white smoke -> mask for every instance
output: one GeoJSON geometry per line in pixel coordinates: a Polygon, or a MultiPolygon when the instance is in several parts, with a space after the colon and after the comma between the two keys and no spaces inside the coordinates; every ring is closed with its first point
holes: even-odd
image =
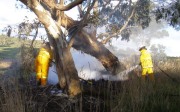
{"type": "MultiPolygon", "coordinates": [[[[116,76],[111,75],[109,72],[107,72],[100,62],[95,58],[89,55],[73,49],[74,50],[71,50],[72,55],[74,60],[75,66],[78,72],[79,77],[86,80],[94,79],[95,80],[103,79],[108,80],[122,80],[120,81],[126,80],[128,79],[128,75],[127,75],[130,69],[126,70],[128,71],[123,71],[122,74],[120,74],[116,76]]],[[[50,84],[54,84],[58,83],[58,77],[56,73],[57,73],[55,69],[55,65],[54,64],[51,68],[50,66],[49,72],[48,81],[50,84]]],[[[111,51],[113,51],[112,48],[111,51]]]]}
{"type": "MultiPolygon", "coordinates": [[[[121,38],[117,39],[112,39],[112,44],[113,46],[106,45],[107,48],[114,54],[118,57],[118,59],[122,61],[126,56],[126,59],[133,55],[138,55],[139,53],[139,43],[145,39],[149,40],[147,41],[149,45],[150,45],[152,39],[153,40],[155,38],[160,38],[160,39],[165,36],[171,36],[169,35],[165,35],[165,33],[161,34],[162,31],[158,29],[162,29],[165,27],[161,24],[155,24],[154,20],[150,25],[150,27],[143,31],[139,30],[136,31],[137,34],[134,33],[130,39],[130,41],[129,42],[125,41],[121,41],[121,38]],[[152,33],[152,29],[156,31],[161,31],[157,33],[157,32],[152,33]]],[[[124,70],[122,75],[121,72],[119,75],[113,76],[105,70],[105,69],[99,61],[95,58],[91,56],[80,52],[81,51],[71,50],[72,53],[76,68],[78,72],[79,77],[86,80],[91,79],[100,80],[98,79],[113,80],[128,80],[128,73],[133,69],[137,67],[134,63],[134,66],[130,66],[125,72],[124,70]]],[[[54,66],[53,68],[50,68],[49,77],[49,81],[54,83],[55,81],[57,84],[58,80],[57,75],[52,71],[56,71],[55,70],[54,66]]],[[[150,47],[150,46],[147,46],[148,50],[150,47]]]]}

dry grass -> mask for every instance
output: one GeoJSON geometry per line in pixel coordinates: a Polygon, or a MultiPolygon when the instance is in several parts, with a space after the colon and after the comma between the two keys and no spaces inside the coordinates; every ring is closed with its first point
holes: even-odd
{"type": "MultiPolygon", "coordinates": [[[[33,87],[30,82],[33,70],[33,54],[32,49],[29,49],[27,44],[24,44],[21,48],[20,52],[21,60],[21,69],[14,69],[8,73],[12,74],[0,78],[0,86],[4,93],[0,95],[0,112],[180,112],[179,104],[180,106],[180,86],[179,82],[175,82],[170,79],[165,75],[155,66],[156,84],[149,81],[145,83],[142,82],[140,77],[138,77],[140,71],[137,69],[130,73],[130,77],[129,81],[119,82],[101,81],[92,83],[95,85],[87,84],[82,83],[85,91],[76,99],[71,99],[53,96],[49,94],[50,87],[41,89],[33,87]]],[[[159,67],[160,67],[172,77],[180,81],[180,60],[177,58],[168,58],[165,60],[157,63],[159,67]]],[[[131,61],[126,60],[127,68],[138,63],[138,60],[132,56],[131,61]]]]}
{"type": "Polygon", "coordinates": [[[118,101],[112,109],[112,111],[119,112],[178,112],[180,111],[179,107],[180,103],[180,68],[179,63],[180,65],[180,59],[178,58],[167,58],[161,62],[157,62],[158,65],[154,66],[156,82],[154,83],[150,81],[145,82],[147,83],[142,82],[140,78],[138,77],[137,76],[137,71],[133,71],[131,74],[131,79],[126,82],[124,82],[120,85],[122,86],[122,90],[117,97],[118,101]],[[156,67],[160,67],[166,73],[171,77],[177,80],[175,81],[171,79],[165,74],[156,67]]]}
{"type": "MultiPolygon", "coordinates": [[[[94,82],[94,85],[88,84],[83,86],[88,90],[84,93],[77,99],[79,100],[74,101],[60,97],[55,97],[47,94],[45,91],[47,88],[38,93],[41,90],[37,89],[35,92],[33,89],[18,89],[22,86],[14,86],[12,90],[11,85],[20,85],[16,78],[10,81],[4,84],[10,83],[7,85],[1,85],[5,91],[6,95],[5,96],[5,104],[3,104],[3,112],[14,112],[14,110],[21,112],[103,112],[161,112],[178,112],[180,111],[179,107],[180,103],[180,87],[179,83],[174,82],[160,72],[156,71],[156,84],[148,81],[144,84],[141,80],[139,76],[138,78],[136,72],[133,71],[129,80],[124,82],[112,82],[108,81],[94,82]]],[[[161,66],[162,68],[166,68],[168,69],[169,65],[177,72],[178,72],[180,66],[176,66],[172,67],[173,63],[174,62],[178,62],[176,61],[168,61],[172,63],[168,65],[168,66],[161,66]]],[[[176,76],[179,78],[180,76],[173,71],[172,77],[176,76]]],[[[170,74],[171,74],[171,71],[164,70],[170,74]]],[[[27,87],[27,85],[22,87],[27,87]]],[[[167,65],[161,63],[163,65],[167,65]]]]}

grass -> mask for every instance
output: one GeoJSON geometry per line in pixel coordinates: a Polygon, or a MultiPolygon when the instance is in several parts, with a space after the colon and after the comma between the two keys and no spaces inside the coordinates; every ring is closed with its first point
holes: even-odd
{"type": "MultiPolygon", "coordinates": [[[[4,74],[6,72],[7,68],[6,69],[5,65],[8,66],[13,66],[11,65],[7,65],[10,64],[14,64],[11,62],[16,62],[18,64],[24,64],[24,61],[28,62],[29,61],[33,61],[31,60],[26,60],[26,57],[29,56],[28,54],[33,52],[39,48],[40,47],[40,43],[42,42],[38,41],[35,41],[34,44],[34,49],[30,49],[30,47],[29,49],[31,41],[29,40],[20,40],[17,38],[12,37],[8,37],[4,35],[0,35],[0,41],[1,39],[0,44],[0,74],[4,74]],[[26,54],[27,55],[22,55],[22,53],[26,54]],[[7,60],[7,64],[6,62],[7,60]],[[22,57],[23,56],[25,57],[22,57]]],[[[32,58],[34,58],[33,54],[32,56],[31,54],[32,58]]],[[[18,65],[13,65],[16,66],[18,65]]]]}
{"type": "MultiPolygon", "coordinates": [[[[19,58],[20,54],[19,54],[21,49],[19,49],[23,46],[21,45],[26,45],[24,46],[29,47],[31,42],[30,40],[24,40],[26,41],[22,40],[17,39],[19,38],[8,37],[4,35],[0,35],[0,41],[1,39],[0,44],[0,59],[15,59],[19,58]]],[[[36,49],[40,47],[40,41],[35,41],[34,45],[34,49],[35,47],[36,49]]]]}
{"type": "Polygon", "coordinates": [[[123,86],[123,91],[125,91],[121,93],[116,97],[120,100],[118,102],[117,109],[113,111],[118,112],[179,112],[180,110],[178,107],[179,104],[180,106],[180,99],[179,101],[180,93],[180,87],[179,83],[172,82],[171,80],[163,80],[164,78],[160,75],[164,75],[160,73],[157,77],[156,75],[156,83],[154,84],[150,82],[147,81],[146,83],[141,82],[137,77],[132,78],[132,79],[127,82],[122,84],[123,86]]]}
{"type": "Polygon", "coordinates": [[[168,77],[163,73],[155,66],[155,76],[156,82],[154,83],[148,80],[147,79],[146,83],[142,82],[140,77],[138,77],[138,70],[134,70],[134,71],[130,73],[130,78],[128,81],[122,82],[117,86],[116,87],[117,94],[115,95],[111,95],[111,97],[114,96],[116,97],[112,99],[110,99],[110,105],[109,103],[110,111],[115,112],[178,112],[180,111],[179,107],[180,103],[180,73],[179,75],[180,69],[179,62],[179,58],[173,58],[175,59],[169,58],[171,59],[167,59],[162,62],[158,63],[158,66],[162,68],[168,75],[174,79],[176,79],[176,81],[173,80],[168,77]],[[119,92],[118,88],[121,88],[119,92]]]}
{"type": "MultiPolygon", "coordinates": [[[[3,90],[3,92],[0,92],[0,112],[180,112],[180,107],[179,109],[180,101],[180,60],[178,57],[174,58],[168,58],[163,61],[157,63],[159,67],[160,67],[173,78],[174,78],[179,82],[175,82],[169,78],[164,74],[155,66],[155,75],[156,83],[153,83],[147,80],[146,83],[142,82],[140,77],[138,77],[139,71],[138,69],[131,72],[130,74],[130,78],[128,81],[120,82],[103,81],[94,82],[94,85],[88,84],[90,83],[84,84],[83,83],[84,91],[77,99],[71,99],[60,97],[53,96],[49,94],[51,86],[44,88],[37,88],[30,85],[35,82],[33,82],[32,73],[32,63],[33,61],[31,49],[25,46],[18,47],[18,45],[8,44],[8,45],[0,47],[1,58],[13,58],[18,57],[22,59],[22,65],[21,69],[11,69],[11,72],[7,72],[14,75],[5,76],[0,78],[0,91],[3,90]],[[16,52],[16,48],[20,53],[16,52]]],[[[137,63],[133,61],[126,62],[127,66],[131,66],[137,63]]],[[[14,43],[17,44],[16,40],[14,43]]]]}
{"type": "Polygon", "coordinates": [[[20,44],[21,43],[16,40],[16,39],[4,36],[0,36],[0,40],[2,40],[0,44],[0,59],[11,59],[16,58],[19,51],[20,44]]]}
{"type": "MultiPolygon", "coordinates": [[[[22,79],[19,83],[19,78],[12,78],[10,77],[8,82],[4,82],[4,86],[2,83],[1,85],[5,91],[5,104],[3,104],[3,112],[12,112],[15,110],[19,112],[81,112],[79,111],[86,112],[180,112],[179,104],[180,106],[180,87],[179,83],[174,82],[166,77],[160,73],[156,74],[156,83],[154,84],[149,81],[145,83],[141,82],[140,78],[136,76],[133,72],[131,77],[128,81],[122,82],[114,82],[106,81],[96,82],[93,86],[89,84],[83,86],[86,87],[87,91],[82,93],[82,95],[76,101],[72,101],[67,98],[58,97],[52,96],[48,94],[48,87],[43,89],[33,88],[27,83],[22,83],[22,79]]],[[[21,72],[21,73],[15,72],[18,74],[25,74],[21,72]]]]}

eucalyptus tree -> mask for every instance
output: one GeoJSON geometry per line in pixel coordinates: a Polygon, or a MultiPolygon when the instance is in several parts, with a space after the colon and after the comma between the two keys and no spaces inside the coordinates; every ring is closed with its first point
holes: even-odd
{"type": "Polygon", "coordinates": [[[131,28],[138,25],[144,28],[148,27],[150,20],[149,14],[150,4],[150,0],[88,0],[18,0],[20,1],[36,14],[41,24],[43,24],[48,36],[48,39],[52,47],[57,71],[60,84],[61,88],[66,88],[71,96],[75,96],[81,92],[79,79],[78,78],[78,74],[76,69],[74,63],[70,50],[71,47],[81,51],[90,55],[94,57],[100,61],[106,70],[115,75],[125,69],[124,65],[120,62],[116,56],[103,45],[111,41],[112,38],[120,38],[123,40],[128,40],[131,32],[131,28]],[[79,15],[79,20],[74,20],[64,12],[76,7],[78,7],[79,15]],[[68,31],[68,35],[69,39],[67,40],[65,35],[62,31],[62,27],[68,31]],[[102,34],[97,32],[98,28],[103,28],[104,26],[105,30],[102,34]]]}
{"type": "Polygon", "coordinates": [[[157,0],[157,2],[156,0],[157,4],[162,4],[157,6],[159,7],[156,7],[156,8],[154,12],[155,12],[157,22],[158,22],[163,19],[167,21],[169,24],[169,25],[173,26],[176,30],[180,30],[180,0],[157,0]]]}
{"type": "Polygon", "coordinates": [[[13,29],[12,26],[9,25],[5,27],[4,28],[2,31],[3,32],[5,32],[8,37],[10,37],[13,29]]]}

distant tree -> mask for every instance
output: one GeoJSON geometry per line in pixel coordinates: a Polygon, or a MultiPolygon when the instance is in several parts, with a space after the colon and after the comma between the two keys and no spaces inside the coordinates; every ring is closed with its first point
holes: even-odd
{"type": "Polygon", "coordinates": [[[40,22],[36,19],[32,20],[34,21],[29,21],[28,17],[26,16],[24,20],[18,25],[18,35],[19,39],[23,39],[24,40],[28,39],[28,35],[29,36],[33,37],[31,44],[32,47],[34,41],[36,38],[38,34],[38,30],[41,26],[40,22]],[[33,33],[34,32],[36,33],[33,33]]]}
{"type": "Polygon", "coordinates": [[[10,37],[12,32],[12,27],[10,26],[8,26],[7,36],[10,37]]]}
{"type": "Polygon", "coordinates": [[[13,29],[9,24],[8,26],[4,27],[5,28],[1,31],[4,32],[5,32],[8,37],[10,37],[13,29]]]}
{"type": "Polygon", "coordinates": [[[166,55],[167,56],[165,52],[166,47],[162,45],[159,44],[155,45],[157,44],[153,44],[150,49],[151,52],[154,60],[157,61],[159,61],[165,59],[166,55]]]}

